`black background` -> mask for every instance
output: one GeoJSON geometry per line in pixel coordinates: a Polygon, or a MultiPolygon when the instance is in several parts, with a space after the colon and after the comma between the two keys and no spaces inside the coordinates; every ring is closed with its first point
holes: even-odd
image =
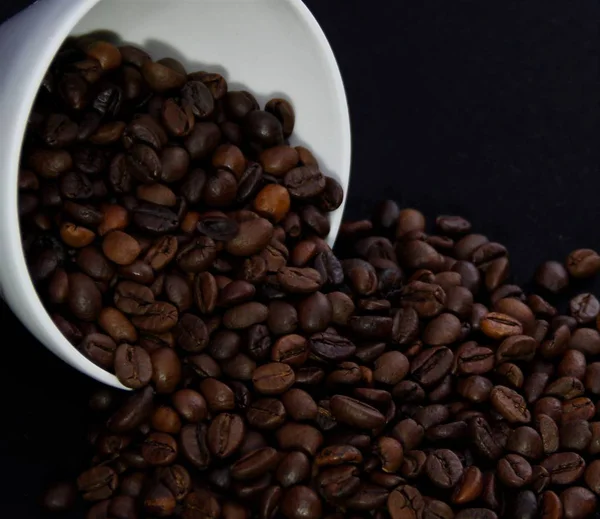
{"type": "MultiPolygon", "coordinates": [[[[585,246],[600,249],[599,164],[600,77],[599,56],[600,3],[593,1],[504,1],[306,0],[331,42],[341,68],[349,98],[353,135],[353,170],[346,216],[365,217],[374,202],[384,197],[394,198],[404,206],[419,206],[430,218],[439,213],[460,213],[475,222],[475,228],[509,247],[515,281],[526,282],[542,259],[563,259],[571,249],[585,246]]],[[[56,359],[30,336],[5,306],[1,313],[3,335],[0,347],[0,450],[1,476],[0,516],[33,518],[40,516],[36,501],[42,487],[53,478],[74,474],[84,459],[86,400],[93,383],[56,359]]],[[[13,0],[0,6],[0,21],[29,4],[28,0],[13,0]]]]}

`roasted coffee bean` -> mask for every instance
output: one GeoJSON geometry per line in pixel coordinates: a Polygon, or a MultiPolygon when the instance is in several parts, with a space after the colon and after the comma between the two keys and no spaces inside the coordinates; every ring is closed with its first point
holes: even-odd
{"type": "Polygon", "coordinates": [[[475,417],[469,421],[469,432],[474,446],[479,453],[489,459],[494,460],[498,459],[502,454],[502,447],[495,436],[488,422],[482,417],[475,417]]]}
{"type": "Polygon", "coordinates": [[[127,432],[135,429],[145,421],[151,413],[154,391],[148,386],[143,389],[135,393],[128,397],[118,410],[108,419],[107,426],[112,432],[119,433],[127,432]]]}
{"type": "Polygon", "coordinates": [[[351,341],[344,337],[334,333],[326,332],[315,334],[309,339],[308,344],[312,353],[319,357],[329,361],[341,361],[349,359],[356,351],[356,347],[351,341]]]}
{"type": "Polygon", "coordinates": [[[153,370],[151,358],[147,352],[142,348],[138,346],[134,346],[123,343],[115,351],[114,367],[116,376],[122,384],[133,389],[137,389],[146,385],[150,382],[153,374],[153,370]]]}
{"type": "Polygon", "coordinates": [[[295,376],[293,371],[289,365],[279,362],[275,362],[258,367],[252,375],[252,381],[256,390],[262,394],[280,394],[284,392],[292,386],[295,380],[295,376]]]}
{"type": "Polygon", "coordinates": [[[428,349],[417,355],[411,364],[411,374],[419,383],[425,386],[430,386],[440,381],[451,369],[453,361],[453,355],[450,349],[442,346],[428,349]]]}
{"type": "Polygon", "coordinates": [[[243,124],[244,131],[251,144],[255,149],[260,150],[284,143],[283,142],[283,129],[280,121],[271,113],[259,110],[252,110],[244,117],[243,124]]]}
{"type": "Polygon", "coordinates": [[[313,456],[318,452],[323,442],[323,436],[319,430],[309,425],[288,422],[278,429],[275,434],[280,448],[284,450],[300,450],[308,455],[313,456]]]}
{"type": "Polygon", "coordinates": [[[600,351],[600,335],[596,330],[589,328],[579,328],[570,336],[569,348],[580,351],[587,356],[599,355],[600,351]]]}
{"type": "Polygon", "coordinates": [[[449,450],[445,449],[438,449],[429,454],[425,468],[428,476],[434,485],[444,488],[453,488],[459,481],[463,474],[463,467],[456,454],[449,450]]]}
{"type": "Polygon", "coordinates": [[[270,447],[265,447],[253,451],[242,457],[231,466],[231,474],[234,479],[239,480],[250,480],[261,476],[277,466],[279,459],[277,451],[270,447]]]}
{"type": "Polygon", "coordinates": [[[118,484],[118,476],[109,466],[96,466],[82,473],[77,479],[77,486],[79,491],[84,499],[90,501],[98,501],[110,497],[116,489],[118,484]]]}
{"type": "Polygon", "coordinates": [[[585,324],[594,321],[597,317],[600,310],[600,304],[594,295],[589,293],[584,293],[576,296],[570,301],[569,305],[571,314],[579,324],[585,324]]]}
{"type": "Polygon", "coordinates": [[[561,263],[554,261],[547,261],[539,266],[535,274],[535,281],[540,287],[552,293],[559,293],[567,287],[569,281],[568,278],[568,273],[561,263]]]}
{"type": "Polygon", "coordinates": [[[231,456],[241,445],[245,432],[245,426],[242,418],[236,415],[228,413],[223,413],[218,415],[212,420],[208,430],[207,439],[207,443],[211,453],[219,458],[226,458],[231,456]]]}
{"type": "Polygon", "coordinates": [[[304,390],[296,388],[292,388],[286,392],[281,396],[281,400],[288,414],[296,421],[311,420],[316,419],[318,412],[318,408],[313,398],[304,390]]]}
{"type": "Polygon", "coordinates": [[[426,327],[423,332],[423,339],[425,343],[434,346],[448,345],[454,342],[459,338],[461,330],[461,323],[457,317],[449,313],[443,313],[433,319],[426,327]]]}
{"type": "Polygon", "coordinates": [[[532,470],[530,464],[521,456],[514,454],[510,454],[499,460],[497,467],[497,473],[499,478],[506,486],[519,488],[528,484],[532,478],[532,470]]]}
{"type": "Polygon", "coordinates": [[[286,409],[281,401],[274,398],[262,398],[250,404],[246,414],[246,418],[249,424],[257,429],[270,430],[278,428],[285,422],[286,416],[286,409]]]}
{"type": "Polygon", "coordinates": [[[593,513],[597,511],[597,497],[585,487],[575,486],[567,489],[561,492],[560,497],[565,518],[582,519],[587,517],[591,517],[593,513]]]}
{"type": "Polygon", "coordinates": [[[577,454],[573,452],[561,452],[552,454],[541,463],[541,466],[545,468],[550,474],[552,484],[562,484],[560,485],[570,484],[577,480],[584,473],[585,467],[585,461],[577,454]]]}
{"type": "Polygon", "coordinates": [[[506,446],[507,450],[521,455],[529,459],[540,459],[544,453],[543,446],[543,440],[536,430],[530,427],[523,426],[514,429],[510,435],[506,446]]]}
{"type": "Polygon", "coordinates": [[[308,478],[310,474],[310,465],[308,457],[304,453],[297,451],[292,451],[285,455],[279,463],[274,477],[283,488],[287,488],[300,483],[308,478]]]}
{"type": "Polygon", "coordinates": [[[207,427],[203,424],[190,424],[184,426],[181,430],[179,441],[180,448],[187,461],[200,470],[205,470],[210,465],[211,457],[207,442],[207,427]]]}
{"type": "Polygon", "coordinates": [[[302,365],[307,361],[309,353],[308,345],[306,339],[300,335],[293,334],[289,335],[286,335],[278,339],[273,346],[271,353],[271,359],[276,362],[282,362],[293,367],[298,367],[302,365]]]}
{"type": "Polygon", "coordinates": [[[502,386],[496,386],[492,391],[490,395],[490,400],[495,409],[506,419],[512,423],[516,422],[527,423],[531,420],[531,415],[522,396],[509,388],[502,386]]]}
{"type": "Polygon", "coordinates": [[[199,393],[190,389],[182,389],[172,394],[172,399],[173,405],[177,411],[186,421],[194,423],[205,419],[208,413],[206,399],[199,393]]]}
{"type": "Polygon", "coordinates": [[[425,512],[425,503],[421,494],[417,488],[409,485],[398,485],[389,495],[387,501],[387,508],[392,519],[409,519],[421,517],[425,512]]]}
{"type": "Polygon", "coordinates": [[[528,361],[533,360],[537,347],[537,342],[534,338],[524,335],[514,335],[504,339],[496,351],[496,359],[497,363],[509,362],[528,361]]]}
{"type": "Polygon", "coordinates": [[[566,263],[566,267],[570,275],[576,278],[587,278],[597,274],[600,269],[600,258],[594,250],[590,249],[578,249],[571,252],[567,258],[566,263]]]}
{"type": "Polygon", "coordinates": [[[503,339],[512,336],[521,334],[523,329],[521,323],[516,319],[505,314],[491,312],[481,319],[480,325],[482,333],[493,339],[503,339]]]}
{"type": "Polygon", "coordinates": [[[385,417],[375,408],[352,398],[339,395],[334,395],[330,400],[331,412],[338,421],[342,422],[354,427],[366,429],[373,429],[382,426],[385,422],[385,417]]]}

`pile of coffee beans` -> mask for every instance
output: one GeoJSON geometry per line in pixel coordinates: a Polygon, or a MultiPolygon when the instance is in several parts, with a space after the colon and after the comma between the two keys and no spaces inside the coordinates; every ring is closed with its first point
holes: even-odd
{"type": "Polygon", "coordinates": [[[46,77],[31,116],[19,180],[19,206],[24,245],[32,278],[58,328],[89,360],[114,373],[125,386],[139,388],[162,378],[163,390],[178,385],[180,366],[176,345],[192,357],[205,349],[216,332],[220,333],[223,351],[214,358],[228,360],[241,351],[240,332],[267,320],[269,299],[314,292],[324,284],[316,270],[304,267],[325,245],[317,240],[330,232],[327,213],[341,206],[344,191],[336,180],[323,174],[310,150],[285,144],[294,130],[295,114],[292,105],[284,99],[271,99],[262,111],[253,95],[245,91],[228,91],[227,81],[218,74],[202,72],[187,73],[180,63],[170,58],[155,62],[141,49],[82,38],[68,44],[58,55],[46,77]],[[292,241],[312,236],[312,249],[300,248],[298,257],[288,265],[292,241]]]}
{"type": "Polygon", "coordinates": [[[600,272],[600,255],[589,249],[576,250],[563,262],[546,262],[535,273],[536,290],[528,294],[509,282],[510,262],[506,247],[472,231],[470,222],[458,216],[440,216],[428,227],[423,213],[386,200],[370,219],[343,224],[335,254],[323,240],[330,227],[325,213],[340,206],[343,194],[338,182],[323,175],[310,151],[284,144],[294,127],[294,112],[288,101],[271,100],[262,112],[249,92],[229,92],[222,76],[205,72],[189,74],[174,60],[153,61],[140,49],[84,39],[63,50],[50,71],[32,115],[20,183],[20,204],[25,247],[33,278],[58,327],[80,351],[135,391],[129,395],[100,388],[89,401],[98,418],[89,431],[93,457],[74,483],[54,484],[43,498],[48,510],[65,510],[78,499],[88,503],[86,519],[137,519],[175,516],[187,519],[498,519],[583,519],[594,517],[600,493],[600,302],[589,292],[572,297],[564,316],[559,313],[560,294],[574,281],[600,272]]]}

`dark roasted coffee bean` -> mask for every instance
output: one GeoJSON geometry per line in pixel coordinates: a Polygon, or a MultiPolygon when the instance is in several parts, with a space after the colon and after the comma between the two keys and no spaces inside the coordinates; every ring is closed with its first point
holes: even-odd
{"type": "Polygon", "coordinates": [[[590,424],[585,420],[573,420],[563,424],[560,429],[560,445],[563,450],[585,451],[592,439],[592,432],[590,428],[590,424]]]}
{"type": "Polygon", "coordinates": [[[563,452],[553,454],[544,460],[541,464],[550,474],[552,484],[570,484],[577,480],[584,473],[585,467],[585,461],[577,454],[573,452],[563,452]]]}
{"type": "Polygon", "coordinates": [[[425,350],[416,357],[411,364],[411,374],[419,383],[425,386],[433,385],[441,380],[451,369],[453,361],[453,355],[450,349],[442,346],[425,350]]]}
{"type": "Polygon", "coordinates": [[[286,414],[286,410],[282,402],[274,398],[262,398],[250,404],[246,414],[246,418],[249,424],[257,429],[270,430],[278,428],[285,422],[286,414]]]}
{"type": "Polygon", "coordinates": [[[579,324],[586,324],[595,320],[600,312],[600,303],[593,294],[587,293],[576,295],[569,303],[570,311],[571,315],[576,319],[579,324]]]}
{"type": "Polygon", "coordinates": [[[566,263],[566,267],[569,272],[569,274],[575,278],[587,278],[597,274],[600,269],[600,257],[593,249],[578,249],[571,252],[567,258],[566,263]]]}
{"type": "Polygon", "coordinates": [[[356,346],[348,339],[337,334],[326,332],[314,334],[308,342],[311,352],[323,359],[331,361],[341,361],[349,359],[356,352],[356,346]]]}
{"type": "Polygon", "coordinates": [[[532,478],[532,470],[530,464],[521,456],[514,454],[507,455],[498,462],[497,469],[497,473],[499,478],[506,486],[519,488],[528,484],[532,478]]]}
{"type": "Polygon", "coordinates": [[[256,390],[262,394],[279,394],[284,392],[292,386],[295,380],[294,372],[289,365],[278,362],[274,362],[259,367],[254,372],[252,376],[252,381],[256,390]]]}
{"type": "Polygon", "coordinates": [[[119,346],[115,353],[114,367],[116,376],[122,384],[135,390],[148,384],[152,377],[153,371],[151,359],[148,353],[142,348],[138,346],[133,346],[124,343],[119,346]]]}
{"type": "Polygon", "coordinates": [[[512,336],[521,334],[523,330],[522,324],[517,319],[502,313],[491,312],[482,318],[480,324],[481,330],[486,336],[497,340],[512,336]]]}
{"type": "Polygon", "coordinates": [[[275,477],[278,482],[284,489],[300,483],[309,477],[310,473],[310,463],[308,458],[304,453],[297,451],[292,451],[285,455],[278,465],[275,475],[275,477]]]}
{"type": "Polygon", "coordinates": [[[535,274],[535,280],[538,285],[549,292],[554,293],[559,293],[567,287],[569,281],[568,277],[568,273],[561,263],[554,261],[548,261],[539,266],[535,274]]]}
{"type": "Polygon", "coordinates": [[[496,359],[497,363],[508,362],[529,361],[533,360],[537,347],[537,342],[534,338],[524,335],[513,335],[503,340],[502,342],[496,351],[496,359]]]}
{"type": "Polygon", "coordinates": [[[428,476],[434,485],[444,488],[453,488],[458,482],[463,474],[463,467],[456,454],[449,450],[445,449],[439,449],[430,453],[427,459],[425,468],[428,476]]]}
{"type": "Polygon", "coordinates": [[[239,480],[250,480],[261,476],[267,472],[273,469],[277,466],[279,459],[277,451],[269,446],[252,451],[239,459],[231,465],[231,474],[234,479],[239,480]]]}
{"type": "Polygon", "coordinates": [[[307,361],[309,353],[307,341],[304,337],[294,334],[286,335],[278,339],[273,346],[271,353],[271,359],[276,362],[282,362],[293,367],[298,367],[302,365],[307,361]]]}
{"type": "Polygon", "coordinates": [[[529,459],[540,459],[544,453],[542,437],[538,433],[536,430],[530,427],[523,426],[513,430],[510,435],[506,446],[507,450],[521,455],[529,459]]]}
{"type": "MultiPolygon", "coordinates": [[[[387,508],[392,519],[409,519],[413,518],[424,517],[425,505],[423,497],[417,488],[409,485],[400,485],[393,490],[389,495],[387,501],[387,508]]],[[[444,516],[438,516],[445,518],[444,516]]]]}
{"type": "Polygon", "coordinates": [[[302,389],[292,388],[286,392],[281,396],[281,400],[288,414],[296,421],[313,420],[317,418],[318,412],[318,407],[311,395],[302,389]]]}
{"type": "Polygon", "coordinates": [[[531,419],[531,415],[522,396],[509,388],[502,386],[496,386],[492,391],[490,395],[490,400],[495,409],[506,419],[510,422],[528,423],[531,419]]]}
{"type": "Polygon", "coordinates": [[[201,470],[208,468],[211,458],[207,443],[207,427],[203,424],[190,424],[183,427],[180,434],[179,443],[182,453],[189,463],[201,470]]]}
{"type": "Polygon", "coordinates": [[[371,429],[379,427],[383,425],[385,421],[385,417],[375,408],[352,398],[339,395],[334,395],[330,400],[331,411],[335,418],[339,421],[358,428],[371,429]]]}
{"type": "Polygon", "coordinates": [[[118,480],[117,474],[109,466],[96,466],[82,473],[77,479],[77,486],[79,491],[84,499],[90,501],[98,501],[110,497],[117,488],[118,480]]]}
{"type": "Polygon", "coordinates": [[[561,492],[560,499],[562,504],[564,517],[570,519],[583,519],[592,516],[597,510],[597,498],[592,492],[585,488],[580,486],[573,486],[561,492]]]}
{"type": "Polygon", "coordinates": [[[208,430],[207,439],[207,443],[211,453],[219,458],[226,458],[231,456],[241,445],[245,432],[245,426],[242,418],[234,414],[227,413],[223,413],[218,415],[212,420],[208,430]]]}
{"type": "Polygon", "coordinates": [[[275,435],[279,445],[282,450],[300,450],[304,452],[308,455],[313,456],[318,452],[323,442],[323,436],[319,430],[309,425],[288,422],[276,431],[275,435]]]}

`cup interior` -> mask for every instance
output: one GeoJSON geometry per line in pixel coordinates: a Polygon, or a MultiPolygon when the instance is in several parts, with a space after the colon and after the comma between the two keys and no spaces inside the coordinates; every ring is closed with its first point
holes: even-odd
{"type": "MultiPolygon", "coordinates": [[[[349,116],[344,88],[335,58],[321,28],[301,0],[103,0],[96,3],[92,0],[83,0],[75,7],[79,13],[89,10],[72,29],[71,35],[75,36],[92,32],[109,41],[134,44],[143,48],[156,60],[166,57],[177,58],[189,72],[203,70],[220,73],[227,79],[230,89],[243,89],[251,91],[262,106],[272,97],[282,97],[291,100],[296,112],[296,126],[290,142],[294,145],[305,145],[313,151],[324,173],[337,178],[346,192],[349,183],[351,151],[349,116]]],[[[29,279],[21,297],[29,301],[28,306],[38,317],[32,330],[45,345],[78,370],[105,384],[123,388],[115,376],[94,365],[66,340],[46,313],[29,279]]],[[[329,242],[332,246],[341,222],[344,205],[331,214],[331,230],[329,242]]],[[[21,270],[26,266],[21,252],[21,270]]],[[[17,311],[22,320],[26,312],[17,311]]]]}

